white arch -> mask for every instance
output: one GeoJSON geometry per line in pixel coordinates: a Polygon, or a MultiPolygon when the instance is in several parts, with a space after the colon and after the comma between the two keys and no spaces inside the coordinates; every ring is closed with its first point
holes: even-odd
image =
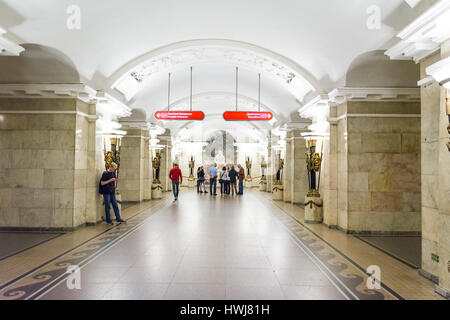
{"type": "Polygon", "coordinates": [[[200,39],[179,42],[171,44],[149,52],[131,61],[119,69],[110,77],[108,86],[121,92],[129,100],[144,87],[145,83],[152,74],[167,71],[176,66],[183,65],[189,65],[208,62],[225,62],[235,65],[241,65],[268,75],[285,83],[286,87],[299,101],[303,101],[307,94],[320,90],[318,83],[314,77],[303,68],[291,60],[270,50],[249,43],[231,40],[219,39],[200,39]]]}

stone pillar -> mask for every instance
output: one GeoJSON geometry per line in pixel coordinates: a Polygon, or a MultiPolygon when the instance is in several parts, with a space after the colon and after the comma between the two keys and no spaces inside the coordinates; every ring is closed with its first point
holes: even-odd
{"type": "MultiPolygon", "coordinates": [[[[446,109],[447,90],[434,80],[421,86],[422,102],[421,106],[422,118],[421,124],[422,128],[422,249],[422,265],[421,274],[437,283],[436,291],[446,297],[450,298],[450,177],[450,150],[446,147],[449,140],[448,126],[449,121],[446,109]]],[[[421,79],[427,78],[426,68],[435,63],[450,56],[450,39],[441,44],[441,50],[421,61],[421,79]]]]}
{"type": "Polygon", "coordinates": [[[120,151],[121,162],[120,166],[118,188],[122,196],[122,202],[141,202],[144,200],[145,188],[145,163],[148,159],[146,159],[146,150],[148,150],[148,131],[144,129],[124,128],[128,132],[122,139],[122,143],[120,151]]]}
{"type": "Polygon", "coordinates": [[[28,99],[0,99],[0,227],[14,229],[45,229],[70,230],[97,219],[98,202],[91,192],[96,192],[95,180],[99,176],[88,169],[89,159],[96,158],[92,139],[95,125],[88,122],[91,112],[95,113],[88,104],[76,99],[28,99]]]}
{"type": "MultiPolygon", "coordinates": [[[[323,209],[323,223],[329,227],[334,228],[338,226],[338,192],[337,188],[338,174],[337,140],[337,122],[331,121],[329,124],[329,138],[324,138],[324,149],[322,171],[321,193],[322,195],[324,204],[323,209]]],[[[330,107],[330,117],[336,118],[337,107],[330,107]]]]}
{"type": "Polygon", "coordinates": [[[306,143],[304,138],[301,134],[306,130],[291,130],[287,135],[285,172],[284,173],[284,201],[292,203],[305,203],[305,197],[308,191],[308,178],[306,164],[306,143]]]}
{"type": "Polygon", "coordinates": [[[149,139],[145,138],[143,142],[144,144],[143,148],[144,156],[143,164],[144,166],[144,201],[148,201],[152,199],[152,184],[153,180],[152,167],[152,162],[151,151],[149,145],[149,139]]]}
{"type": "Polygon", "coordinates": [[[172,160],[172,145],[171,141],[170,132],[166,132],[166,134],[160,137],[161,141],[160,143],[166,147],[161,150],[161,164],[160,179],[163,191],[167,192],[172,190],[172,186],[170,180],[168,176],[173,163],[172,160]]]}
{"type": "Polygon", "coordinates": [[[294,180],[294,175],[293,177],[295,164],[294,153],[294,145],[292,137],[293,133],[292,131],[287,133],[286,140],[285,162],[284,166],[283,179],[283,185],[284,189],[283,196],[283,200],[286,202],[292,202],[292,196],[294,180]]]}
{"type": "MultiPolygon", "coordinates": [[[[102,175],[105,170],[103,143],[103,137],[101,132],[97,131],[96,118],[98,117],[89,118],[89,128],[87,170],[86,197],[86,222],[89,224],[95,224],[101,221],[101,218],[104,214],[103,198],[98,192],[98,184],[102,175]]],[[[96,114],[96,105],[90,105],[91,116],[96,114]]]]}

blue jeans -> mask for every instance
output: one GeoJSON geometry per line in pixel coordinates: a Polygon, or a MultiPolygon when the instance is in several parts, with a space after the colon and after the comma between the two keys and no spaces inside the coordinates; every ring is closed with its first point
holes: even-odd
{"type": "Polygon", "coordinates": [[[110,211],[110,207],[112,203],[115,215],[117,221],[121,220],[120,213],[115,195],[114,193],[106,193],[108,194],[103,194],[105,206],[105,210],[106,222],[110,223],[111,222],[110,211]]]}
{"type": "Polygon", "coordinates": [[[240,179],[239,182],[239,189],[238,194],[243,194],[243,188],[244,190],[243,184],[243,180],[240,179]]]}
{"type": "Polygon", "coordinates": [[[172,185],[173,193],[175,198],[178,198],[179,192],[179,186],[180,182],[178,181],[172,181],[172,185]]]}
{"type": "Polygon", "coordinates": [[[217,182],[217,177],[215,177],[210,179],[210,194],[212,195],[216,194],[217,182]]]}

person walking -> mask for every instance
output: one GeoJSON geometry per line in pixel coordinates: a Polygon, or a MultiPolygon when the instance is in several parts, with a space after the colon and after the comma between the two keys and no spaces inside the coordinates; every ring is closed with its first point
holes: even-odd
{"type": "Polygon", "coordinates": [[[219,181],[220,185],[220,191],[221,195],[226,194],[226,183],[228,176],[227,170],[225,166],[222,169],[221,173],[220,171],[220,177],[219,181]]]}
{"type": "Polygon", "coordinates": [[[217,174],[218,170],[217,168],[217,164],[214,164],[210,169],[210,192],[211,196],[215,196],[217,195],[216,191],[217,185],[217,174]]]}
{"type": "Polygon", "coordinates": [[[169,174],[169,178],[170,178],[172,182],[172,187],[175,200],[176,202],[178,199],[180,184],[181,184],[183,179],[181,169],[179,168],[177,163],[174,163],[174,167],[170,170],[169,174]]]}
{"type": "Polygon", "coordinates": [[[228,175],[229,175],[229,181],[231,194],[233,197],[236,193],[237,194],[236,186],[236,182],[238,177],[238,174],[235,169],[234,166],[232,166],[230,171],[228,175]]]}
{"type": "Polygon", "coordinates": [[[112,204],[114,211],[117,223],[125,223],[125,221],[121,219],[120,213],[117,202],[116,198],[115,193],[117,179],[115,173],[118,167],[117,163],[111,163],[107,171],[103,172],[99,185],[99,193],[103,195],[105,207],[105,211],[106,223],[110,225],[113,225],[110,215],[110,208],[112,204]]]}
{"type": "Polygon", "coordinates": [[[244,187],[245,171],[243,167],[239,164],[238,166],[239,172],[238,170],[239,182],[239,188],[238,195],[243,195],[244,187]]]}
{"type": "Polygon", "coordinates": [[[200,193],[209,193],[206,191],[205,182],[205,176],[204,167],[202,166],[198,168],[197,175],[197,192],[200,193]]]}

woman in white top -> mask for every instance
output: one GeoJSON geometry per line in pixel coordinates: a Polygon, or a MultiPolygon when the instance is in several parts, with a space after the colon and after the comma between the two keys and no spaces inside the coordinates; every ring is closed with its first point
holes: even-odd
{"type": "Polygon", "coordinates": [[[220,189],[221,195],[225,194],[226,188],[225,190],[226,185],[226,181],[229,179],[228,174],[226,167],[223,167],[219,177],[220,189]]]}

